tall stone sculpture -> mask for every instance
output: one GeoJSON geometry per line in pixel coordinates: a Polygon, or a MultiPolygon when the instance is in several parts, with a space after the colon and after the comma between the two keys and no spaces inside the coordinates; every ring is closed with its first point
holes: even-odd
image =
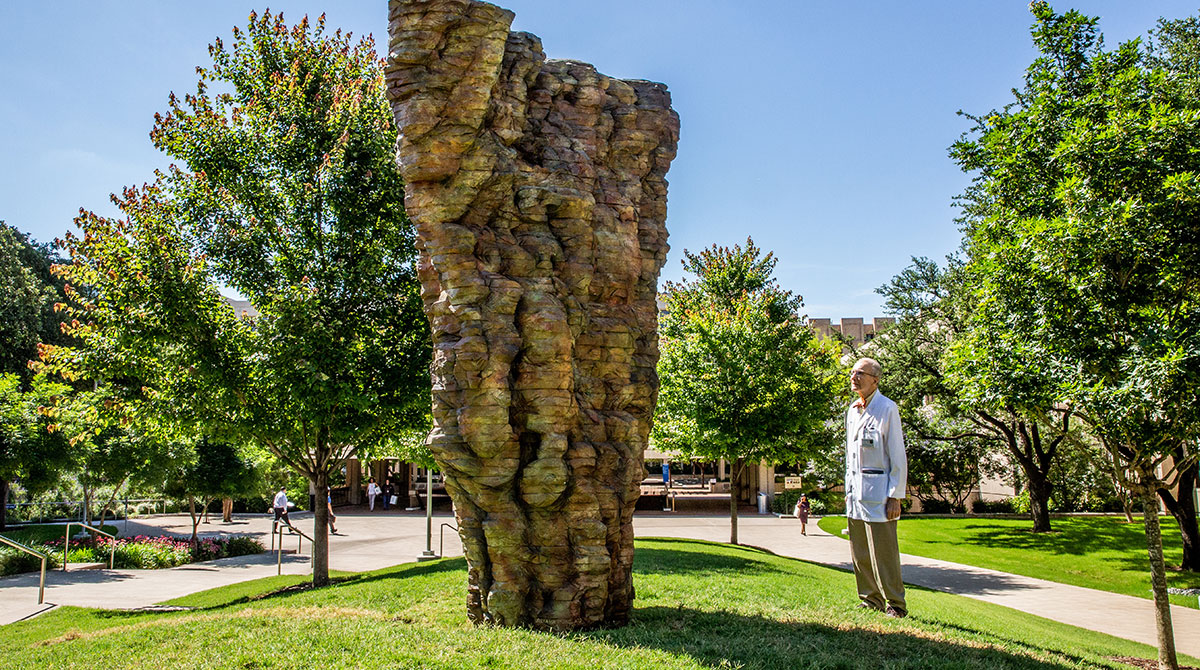
{"type": "Polygon", "coordinates": [[[428,441],[453,499],[469,569],[468,614],[474,622],[564,630],[626,623],[632,604],[633,511],[643,473],[643,456],[658,390],[656,286],[667,251],[665,174],[675,155],[679,126],[665,86],[647,81],[612,79],[579,61],[547,60],[535,35],[509,32],[513,13],[476,0],[390,0],[387,90],[401,135],[397,156],[406,184],[406,209],[418,229],[423,302],[433,330],[433,430],[428,441]]]}

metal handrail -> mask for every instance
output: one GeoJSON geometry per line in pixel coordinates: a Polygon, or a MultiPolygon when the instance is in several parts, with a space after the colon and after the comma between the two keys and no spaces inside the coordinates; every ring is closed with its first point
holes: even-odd
{"type": "Polygon", "coordinates": [[[272,531],[272,542],[270,551],[275,551],[275,536],[277,532],[280,537],[280,548],[282,545],[282,538],[283,532],[282,528],[285,527],[295,535],[299,535],[297,553],[300,553],[302,546],[302,538],[309,539],[310,544],[315,542],[311,537],[295,526],[288,522],[274,521],[272,531]]]}
{"type": "Polygon", "coordinates": [[[447,523],[442,523],[439,529],[439,548],[438,557],[444,556],[443,546],[444,540],[444,528],[449,527],[456,532],[459,530],[454,525],[447,523]]]}
{"type": "Polygon", "coordinates": [[[30,554],[40,558],[41,563],[38,604],[44,604],[44,591],[46,570],[48,555],[31,548],[19,542],[0,535],[0,541],[19,550],[30,554]]]}
{"type": "Polygon", "coordinates": [[[115,549],[117,536],[106,532],[98,528],[92,527],[80,522],[70,522],[66,524],[65,531],[64,547],[63,570],[67,571],[67,559],[71,534],[70,531],[71,526],[79,526],[91,532],[106,536],[112,539],[110,546],[110,561],[109,570],[113,569],[114,563],[115,549]]]}
{"type": "Polygon", "coordinates": [[[276,550],[277,546],[277,575],[282,575],[283,529],[285,526],[294,534],[299,535],[297,551],[297,556],[301,553],[303,537],[309,539],[310,545],[315,546],[315,541],[298,528],[289,523],[282,524],[276,521],[272,530],[272,550],[276,550]],[[276,546],[275,538],[277,533],[280,537],[276,546]]]}

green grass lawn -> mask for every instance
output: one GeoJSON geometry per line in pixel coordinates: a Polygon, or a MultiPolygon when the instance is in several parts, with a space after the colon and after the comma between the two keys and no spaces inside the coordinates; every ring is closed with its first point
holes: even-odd
{"type": "MultiPolygon", "coordinates": [[[[1131,525],[1121,517],[1073,517],[1052,519],[1052,533],[1032,533],[1032,522],[1026,519],[968,518],[926,518],[902,517],[898,531],[900,548],[902,552],[1069,584],[1147,598],[1151,598],[1149,565],[1144,531],[1139,517],[1131,525]]],[[[1162,520],[1164,553],[1168,565],[1178,565],[1183,554],[1178,527],[1172,518],[1165,516],[1162,520]]],[[[1167,570],[1169,586],[1182,588],[1200,588],[1200,573],[1167,570]]],[[[822,529],[839,537],[846,524],[845,517],[825,517],[818,522],[822,529]]],[[[1173,604],[1197,608],[1197,598],[1189,596],[1171,596],[1173,604]]]]}
{"type": "Polygon", "coordinates": [[[1128,668],[1105,659],[1110,656],[1155,657],[1147,646],[1083,630],[986,603],[917,588],[909,589],[910,617],[900,621],[857,608],[852,574],[755,550],[695,541],[659,539],[638,541],[635,566],[636,604],[632,624],[619,629],[563,634],[471,626],[465,619],[465,563],[460,557],[349,576],[327,589],[285,591],[302,577],[271,578],[192,595],[170,603],[198,609],[183,612],[141,613],[65,608],[1,629],[0,656],[6,668],[475,668],[671,668],[990,669],[1128,668]]]}

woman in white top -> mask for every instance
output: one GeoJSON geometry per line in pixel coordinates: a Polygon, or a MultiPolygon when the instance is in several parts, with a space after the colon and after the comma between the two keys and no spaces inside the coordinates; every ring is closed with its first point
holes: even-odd
{"type": "Polygon", "coordinates": [[[375,503],[376,496],[381,493],[381,489],[375,482],[374,478],[370,478],[367,489],[367,494],[369,502],[369,510],[373,511],[375,503]]]}

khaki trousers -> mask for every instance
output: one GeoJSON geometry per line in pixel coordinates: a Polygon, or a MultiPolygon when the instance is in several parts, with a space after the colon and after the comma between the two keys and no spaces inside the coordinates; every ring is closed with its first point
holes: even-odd
{"type": "Polygon", "coordinates": [[[897,521],[874,523],[848,518],[848,524],[854,569],[859,597],[865,603],[882,611],[887,605],[903,612],[908,612],[905,601],[897,537],[897,521]]]}

